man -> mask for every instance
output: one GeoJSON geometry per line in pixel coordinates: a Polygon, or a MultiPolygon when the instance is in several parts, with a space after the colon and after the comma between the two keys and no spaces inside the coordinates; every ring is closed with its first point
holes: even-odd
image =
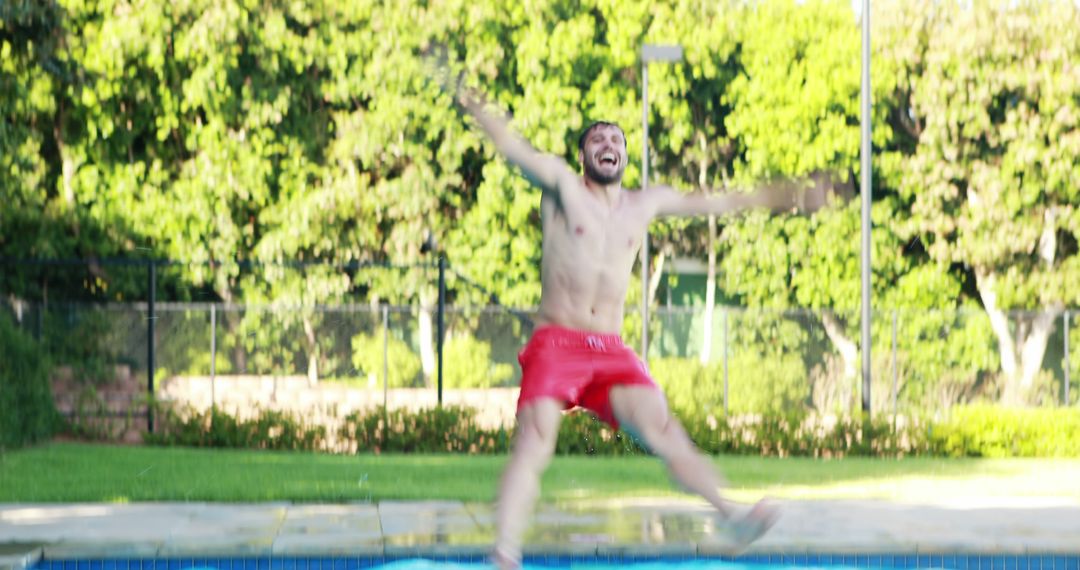
{"type": "MultiPolygon", "coordinates": [[[[477,94],[452,86],[457,103],[477,121],[501,154],[542,191],[541,206],[542,233],[541,298],[534,335],[518,356],[523,370],[513,451],[501,479],[496,510],[497,537],[492,559],[501,569],[520,566],[522,538],[529,514],[539,495],[539,480],[553,454],[562,411],[579,405],[616,428],[621,426],[664,461],[673,479],[684,488],[703,497],[726,518],[735,519],[732,506],[720,496],[721,481],[711,462],[697,450],[676,418],[669,412],[665,397],[642,362],[620,339],[624,303],[633,265],[650,220],[656,216],[726,214],[758,206],[778,210],[817,208],[825,201],[823,188],[800,188],[795,184],[778,185],[753,193],[685,194],[664,185],[632,192],[620,187],[628,156],[625,135],[615,123],[595,122],[580,137],[577,154],[584,173],[578,176],[560,157],[542,154],[510,129],[506,118],[485,110],[485,103],[477,94]]],[[[776,508],[760,502],[732,523],[736,539],[744,545],[760,536],[775,522],[776,508]]]]}

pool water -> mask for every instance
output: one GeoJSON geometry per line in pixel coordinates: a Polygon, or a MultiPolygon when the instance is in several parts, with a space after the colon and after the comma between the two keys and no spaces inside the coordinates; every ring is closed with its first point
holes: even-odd
{"type": "MultiPolygon", "coordinates": [[[[554,568],[572,568],[584,570],[789,570],[838,569],[846,567],[833,565],[807,566],[800,566],[788,564],[762,564],[725,561],[718,559],[701,558],[689,560],[629,561],[616,559],[612,560],[582,560],[564,559],[552,563],[536,562],[526,559],[523,570],[550,570],[554,568]]],[[[481,562],[463,563],[436,561],[421,559],[405,559],[378,566],[378,570],[490,570],[491,566],[481,562]]]]}
{"type": "MultiPolygon", "coordinates": [[[[1080,570],[1080,554],[985,555],[981,554],[952,555],[944,554],[760,554],[737,557],[655,556],[598,556],[532,555],[525,558],[524,570],[580,569],[586,570],[911,570],[1080,570]]],[[[28,570],[487,570],[491,568],[483,555],[438,557],[434,560],[421,558],[374,557],[297,558],[289,557],[249,558],[210,558],[78,559],[44,559],[31,566],[28,570]]]]}

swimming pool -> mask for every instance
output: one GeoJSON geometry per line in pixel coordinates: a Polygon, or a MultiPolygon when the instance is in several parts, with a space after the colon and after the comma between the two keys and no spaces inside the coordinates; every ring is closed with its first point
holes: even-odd
{"type": "MultiPolygon", "coordinates": [[[[861,568],[980,570],[1080,570],[1080,555],[1032,555],[868,554],[758,554],[735,557],[661,556],[584,556],[534,555],[525,557],[525,568],[580,568],[584,570],[750,570],[834,568],[861,568]]],[[[407,557],[352,557],[318,558],[310,557],[212,558],[41,560],[30,566],[28,570],[368,570],[478,570],[489,567],[482,555],[419,558],[407,557]]]]}

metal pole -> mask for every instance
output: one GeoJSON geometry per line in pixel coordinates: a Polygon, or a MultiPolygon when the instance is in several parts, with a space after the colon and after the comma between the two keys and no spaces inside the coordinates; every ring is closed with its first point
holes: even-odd
{"type": "Polygon", "coordinates": [[[898,377],[897,354],[897,340],[898,318],[898,313],[894,309],[892,323],[892,367],[893,377],[892,400],[893,414],[894,420],[898,413],[897,405],[898,393],[898,377]]]}
{"type": "MultiPolygon", "coordinates": [[[[648,225],[646,225],[642,242],[641,255],[641,279],[642,295],[641,306],[642,334],[641,359],[647,362],[648,358],[648,299],[649,257],[649,240],[648,225]]],[[[642,67],[643,138],[641,191],[646,191],[648,184],[648,139],[649,135],[648,122],[648,61],[643,58],[642,67]]]]}
{"type": "Polygon", "coordinates": [[[383,304],[382,308],[383,340],[383,375],[384,401],[384,411],[388,401],[388,305],[383,304]]]}
{"type": "Polygon", "coordinates": [[[861,339],[863,356],[862,367],[863,392],[862,397],[862,410],[869,415],[871,400],[871,249],[871,203],[872,199],[871,176],[871,113],[870,70],[871,47],[870,38],[870,0],[862,0],[862,37],[861,130],[862,137],[861,148],[862,239],[862,308],[861,339]]]}
{"type": "MultiPolygon", "coordinates": [[[[155,358],[154,347],[155,325],[156,316],[155,312],[156,290],[156,265],[154,261],[150,261],[148,267],[149,288],[148,311],[148,325],[147,353],[148,361],[147,365],[148,373],[148,392],[151,403],[154,395],[154,378],[155,358]]],[[[149,402],[146,409],[147,418],[148,432],[153,434],[154,428],[152,406],[149,402]]]]}
{"type": "Polygon", "coordinates": [[[1067,309],[1063,314],[1064,324],[1064,333],[1063,337],[1064,351],[1064,405],[1067,406],[1070,404],[1070,365],[1070,314],[1067,309]]]}
{"type": "Polygon", "coordinates": [[[729,386],[728,379],[728,369],[729,335],[728,316],[729,310],[725,307],[723,311],[723,333],[724,337],[723,354],[723,387],[724,415],[727,416],[729,408],[728,403],[728,390],[729,386]]]}
{"type": "Polygon", "coordinates": [[[216,409],[216,305],[211,304],[210,309],[211,343],[211,360],[210,365],[211,385],[212,409],[216,409]]]}
{"type": "Polygon", "coordinates": [[[443,401],[443,363],[444,341],[445,311],[445,274],[446,262],[445,257],[440,256],[438,263],[438,303],[437,326],[437,402],[441,408],[443,401]]]}

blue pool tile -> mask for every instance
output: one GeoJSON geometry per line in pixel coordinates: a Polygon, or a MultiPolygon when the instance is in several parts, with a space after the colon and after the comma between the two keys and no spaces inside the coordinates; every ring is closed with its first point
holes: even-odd
{"type": "Polygon", "coordinates": [[[1072,556],[1067,558],[1066,563],[1065,570],[1080,570],[1080,556],[1072,556]]]}

